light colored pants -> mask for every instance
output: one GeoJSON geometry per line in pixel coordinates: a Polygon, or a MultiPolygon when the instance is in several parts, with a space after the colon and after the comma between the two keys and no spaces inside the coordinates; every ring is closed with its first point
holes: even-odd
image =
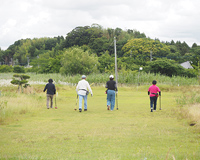
{"type": "Polygon", "coordinates": [[[114,110],[115,102],[115,91],[113,90],[108,90],[107,93],[107,106],[108,104],[111,108],[109,109],[114,110]]]}
{"type": "Polygon", "coordinates": [[[47,94],[47,101],[46,104],[48,109],[49,107],[49,100],[50,102],[50,108],[53,108],[53,95],[47,94]]]}
{"type": "Polygon", "coordinates": [[[87,95],[79,95],[79,109],[82,109],[82,99],[84,99],[84,109],[87,109],[87,95]]]}

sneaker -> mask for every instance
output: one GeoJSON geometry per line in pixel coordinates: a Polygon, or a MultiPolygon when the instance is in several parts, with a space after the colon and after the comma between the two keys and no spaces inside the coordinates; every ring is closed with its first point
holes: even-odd
{"type": "Polygon", "coordinates": [[[57,107],[54,108],[57,109],[57,107]]]}
{"type": "Polygon", "coordinates": [[[87,111],[87,109],[84,109],[84,111],[87,111]]]}
{"type": "Polygon", "coordinates": [[[82,109],[79,109],[79,112],[82,112],[82,109]]]}
{"type": "Polygon", "coordinates": [[[108,104],[107,106],[107,110],[110,110],[110,106],[108,104]]]}
{"type": "Polygon", "coordinates": [[[151,112],[153,112],[153,109],[151,109],[151,112]]]}

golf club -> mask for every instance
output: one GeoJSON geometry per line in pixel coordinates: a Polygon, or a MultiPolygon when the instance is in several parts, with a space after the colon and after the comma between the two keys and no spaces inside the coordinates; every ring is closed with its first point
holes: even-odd
{"type": "Polygon", "coordinates": [[[117,92],[116,95],[116,104],[117,108],[116,108],[118,111],[118,103],[117,92]]]}
{"type": "Polygon", "coordinates": [[[56,94],[55,97],[55,109],[57,109],[56,98],[56,94]]]}
{"type": "Polygon", "coordinates": [[[159,99],[160,105],[159,103],[160,107],[160,111],[161,109],[161,96],[160,94],[159,99]]]}
{"type": "Polygon", "coordinates": [[[74,109],[76,112],[77,108],[76,110],[77,107],[78,95],[77,93],[76,104],[74,109]]]}

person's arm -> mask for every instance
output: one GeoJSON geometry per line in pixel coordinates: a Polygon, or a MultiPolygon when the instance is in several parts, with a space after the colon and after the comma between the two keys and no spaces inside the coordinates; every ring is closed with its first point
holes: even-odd
{"type": "Polygon", "coordinates": [[[108,88],[108,83],[107,81],[105,88],[108,88]]]}
{"type": "Polygon", "coordinates": [[[47,84],[46,84],[44,89],[43,92],[45,92],[47,88],[47,84]]]}
{"type": "Polygon", "coordinates": [[[78,95],[79,84],[79,82],[76,88],[76,91],[78,95]]]}
{"type": "Polygon", "coordinates": [[[56,94],[56,89],[54,84],[54,94],[56,94]]]}
{"type": "Polygon", "coordinates": [[[92,90],[88,82],[87,84],[87,89],[88,87],[90,94],[91,92],[91,97],[93,95],[92,90]]]}

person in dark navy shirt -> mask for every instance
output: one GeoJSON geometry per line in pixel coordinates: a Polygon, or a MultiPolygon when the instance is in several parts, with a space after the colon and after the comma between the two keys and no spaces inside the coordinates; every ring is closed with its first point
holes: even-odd
{"type": "MultiPolygon", "coordinates": [[[[46,94],[47,98],[47,103],[46,101],[47,109],[49,109],[49,100],[50,102],[50,108],[53,108],[53,97],[55,93],[56,95],[56,89],[54,83],[53,85],[53,80],[51,79],[48,80],[49,83],[47,83],[43,91],[44,92],[47,90],[46,94]]],[[[56,109],[58,108],[56,107],[55,107],[56,109]]]]}
{"type": "Polygon", "coordinates": [[[106,85],[107,91],[106,90],[107,94],[107,110],[111,110],[112,111],[114,110],[115,102],[115,92],[116,92],[118,91],[116,82],[112,79],[114,79],[114,76],[112,75],[110,75],[109,78],[111,80],[107,81],[106,85]]]}

